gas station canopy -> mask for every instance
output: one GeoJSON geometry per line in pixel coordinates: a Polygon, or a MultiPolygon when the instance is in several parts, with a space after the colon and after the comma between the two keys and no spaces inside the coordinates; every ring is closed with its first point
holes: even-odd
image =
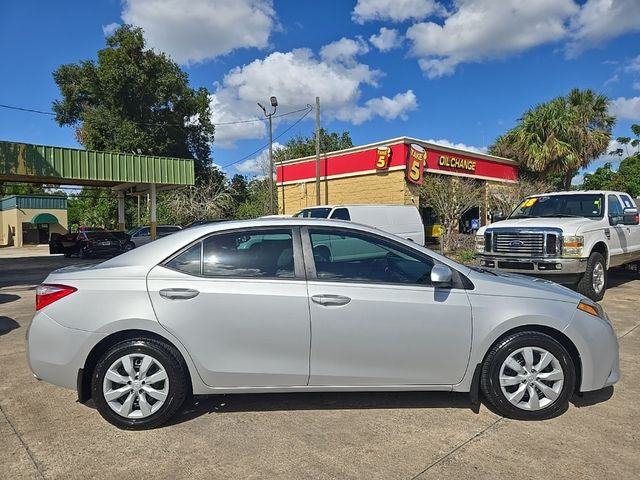
{"type": "Polygon", "coordinates": [[[69,185],[103,186],[132,193],[141,193],[149,190],[151,184],[155,184],[159,190],[194,184],[194,163],[192,159],[188,159],[110,152],[105,152],[39,145],[0,141],[0,182],[24,182],[69,185]]]}

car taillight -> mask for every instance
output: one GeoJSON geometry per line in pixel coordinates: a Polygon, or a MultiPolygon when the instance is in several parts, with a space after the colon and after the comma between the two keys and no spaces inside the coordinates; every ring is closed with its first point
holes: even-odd
{"type": "Polygon", "coordinates": [[[56,301],[77,291],[77,288],[70,286],[58,284],[41,284],[36,289],[36,310],[39,310],[56,301]]]}

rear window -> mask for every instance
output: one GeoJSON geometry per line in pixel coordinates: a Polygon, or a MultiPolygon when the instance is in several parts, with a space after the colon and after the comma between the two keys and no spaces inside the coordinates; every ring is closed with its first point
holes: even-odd
{"type": "Polygon", "coordinates": [[[311,208],[307,209],[304,209],[296,214],[295,217],[308,218],[327,218],[331,211],[331,208],[311,208]]]}
{"type": "Polygon", "coordinates": [[[332,220],[333,219],[346,220],[351,220],[349,212],[347,208],[338,208],[334,210],[334,211],[331,215],[332,220]]]}
{"type": "Polygon", "coordinates": [[[88,239],[93,240],[112,240],[117,239],[112,233],[108,232],[86,232],[86,235],[88,239]]]}

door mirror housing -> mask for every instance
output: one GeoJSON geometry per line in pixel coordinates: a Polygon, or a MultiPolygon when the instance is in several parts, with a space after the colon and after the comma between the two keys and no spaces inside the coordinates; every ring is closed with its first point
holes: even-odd
{"type": "Polygon", "coordinates": [[[448,266],[444,265],[436,265],[432,268],[430,276],[431,282],[434,287],[451,287],[453,283],[453,272],[448,266]]]}
{"type": "Polygon", "coordinates": [[[623,212],[622,221],[621,223],[624,225],[639,225],[640,221],[638,210],[637,208],[624,208],[623,212]]]}

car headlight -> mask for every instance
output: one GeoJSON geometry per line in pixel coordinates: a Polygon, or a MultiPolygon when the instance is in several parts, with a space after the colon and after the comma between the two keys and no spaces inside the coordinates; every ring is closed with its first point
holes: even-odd
{"type": "Polygon", "coordinates": [[[484,234],[480,235],[481,234],[477,234],[475,237],[475,249],[477,253],[483,253],[485,249],[485,238],[484,234]]]}
{"type": "Polygon", "coordinates": [[[584,236],[565,236],[562,240],[562,257],[582,257],[584,242],[584,236]]]}

